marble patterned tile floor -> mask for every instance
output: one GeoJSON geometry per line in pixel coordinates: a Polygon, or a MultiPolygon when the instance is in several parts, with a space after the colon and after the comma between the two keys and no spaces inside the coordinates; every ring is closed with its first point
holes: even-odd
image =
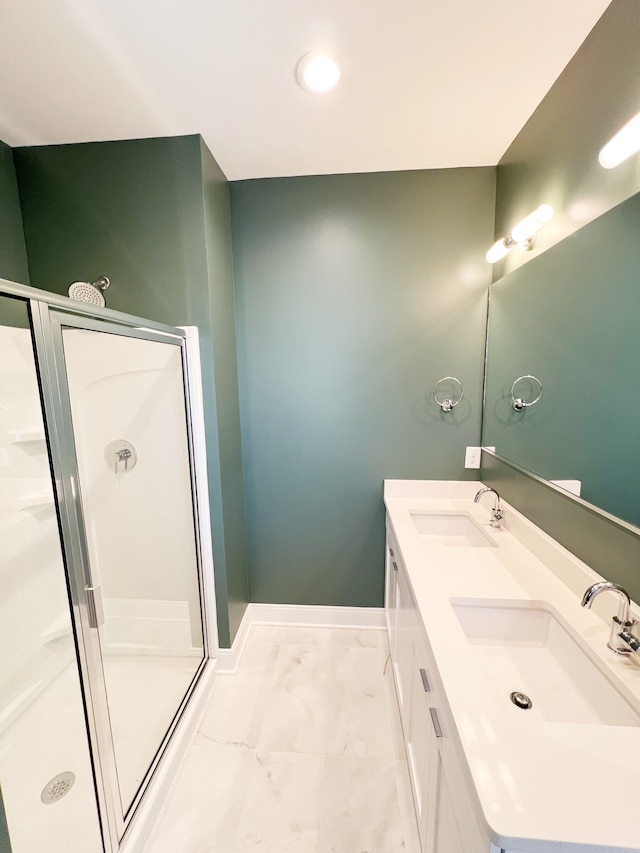
{"type": "Polygon", "coordinates": [[[236,674],[217,677],[206,713],[144,853],[420,853],[407,766],[385,632],[378,630],[253,626],[236,674]]]}

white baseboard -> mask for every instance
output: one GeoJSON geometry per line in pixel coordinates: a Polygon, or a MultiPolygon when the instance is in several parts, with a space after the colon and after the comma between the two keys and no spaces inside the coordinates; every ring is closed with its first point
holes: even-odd
{"type": "Polygon", "coordinates": [[[382,629],[386,625],[384,608],[372,608],[302,605],[250,603],[246,609],[231,649],[218,649],[218,670],[221,674],[235,672],[252,625],[271,625],[311,627],[326,627],[356,629],[382,629]]]}
{"type": "Polygon", "coordinates": [[[248,605],[251,612],[251,618],[252,624],[272,624],[360,629],[365,628],[384,628],[384,608],[371,608],[327,606],[272,604],[253,603],[248,605]]]}

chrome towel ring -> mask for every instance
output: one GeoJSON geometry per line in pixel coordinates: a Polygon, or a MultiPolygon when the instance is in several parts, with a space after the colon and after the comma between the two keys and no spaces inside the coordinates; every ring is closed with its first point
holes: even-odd
{"type": "Polygon", "coordinates": [[[542,383],[538,378],[532,375],[524,375],[517,378],[512,384],[510,392],[512,401],[513,409],[518,412],[522,411],[526,408],[532,406],[538,402],[542,395],[542,383]],[[516,385],[525,380],[529,380],[533,383],[537,383],[539,387],[539,392],[535,399],[531,400],[528,402],[521,397],[515,397],[515,391],[516,385]]]}
{"type": "Polygon", "coordinates": [[[433,391],[433,397],[437,404],[441,407],[442,411],[446,413],[451,411],[464,397],[464,389],[462,383],[456,378],[451,376],[447,376],[440,379],[435,385],[433,391]],[[458,398],[454,400],[450,398],[446,398],[442,400],[438,399],[437,392],[440,385],[447,381],[453,382],[458,385],[460,390],[458,398]]]}

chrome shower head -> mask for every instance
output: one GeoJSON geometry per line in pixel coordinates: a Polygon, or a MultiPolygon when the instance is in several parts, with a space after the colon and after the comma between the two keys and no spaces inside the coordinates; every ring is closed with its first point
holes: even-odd
{"type": "Polygon", "coordinates": [[[102,275],[95,281],[90,283],[86,282],[78,281],[71,284],[68,290],[69,297],[101,307],[105,307],[106,302],[103,293],[110,285],[110,279],[106,276],[102,275]]]}

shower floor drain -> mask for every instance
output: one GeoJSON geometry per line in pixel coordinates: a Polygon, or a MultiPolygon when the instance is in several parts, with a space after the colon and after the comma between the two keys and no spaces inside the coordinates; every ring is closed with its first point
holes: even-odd
{"type": "Polygon", "coordinates": [[[51,804],[58,801],[68,793],[72,787],[75,781],[75,777],[74,773],[70,771],[66,771],[55,776],[46,784],[41,793],[41,801],[45,804],[51,804]]]}
{"type": "Polygon", "coordinates": [[[532,708],[533,703],[529,696],[524,693],[520,691],[515,691],[510,694],[510,699],[514,705],[521,709],[526,710],[532,708]]]}

